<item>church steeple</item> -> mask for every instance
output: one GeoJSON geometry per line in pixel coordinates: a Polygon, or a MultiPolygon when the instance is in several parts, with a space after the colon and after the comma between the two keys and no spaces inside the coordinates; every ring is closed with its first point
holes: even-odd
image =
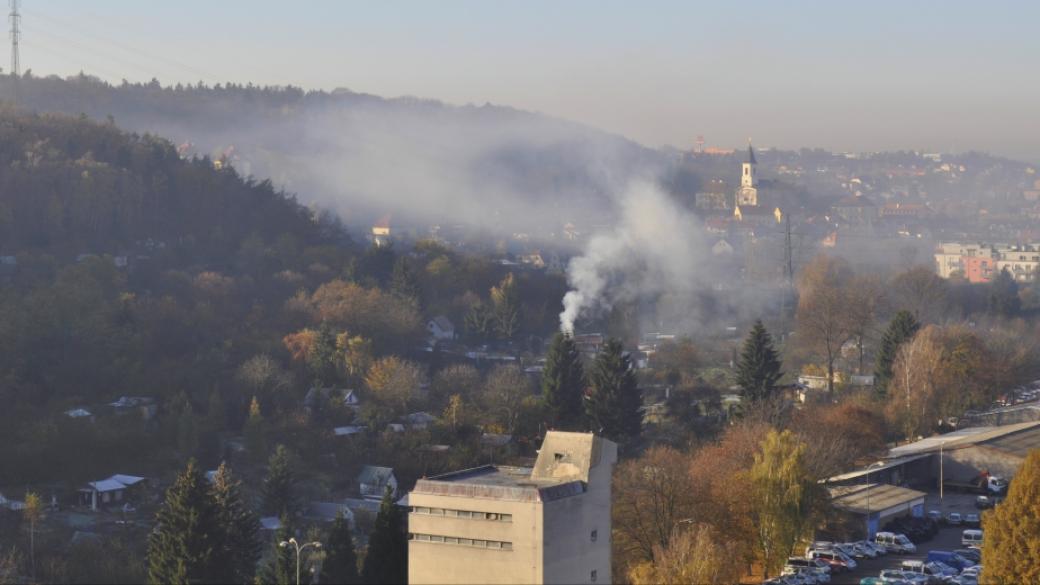
{"type": "Polygon", "coordinates": [[[757,163],[753,149],[752,145],[749,138],[748,149],[748,156],[747,163],[753,165],[757,165],[757,163]]]}
{"type": "Polygon", "coordinates": [[[749,138],[748,147],[748,154],[747,161],[742,164],[742,168],[740,184],[736,194],[736,201],[738,205],[751,206],[758,206],[756,182],[756,169],[757,163],[752,145],[749,138]]]}

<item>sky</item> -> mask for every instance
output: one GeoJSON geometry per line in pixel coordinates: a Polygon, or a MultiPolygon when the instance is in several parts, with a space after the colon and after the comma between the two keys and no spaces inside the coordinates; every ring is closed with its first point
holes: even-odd
{"type": "Polygon", "coordinates": [[[440,1],[243,0],[158,2],[134,0],[22,0],[21,64],[36,75],[89,73],[110,81],[225,82],[285,85],[330,90],[339,87],[389,97],[411,95],[458,104],[501,104],[572,120],[626,136],[649,146],[691,147],[700,134],[709,146],[740,147],[750,136],[758,146],[786,148],[819,147],[842,151],[913,149],[946,152],[980,150],[1040,162],[1040,34],[1040,2],[890,1],[679,2],[665,1],[617,2],[608,0],[440,1]]]}

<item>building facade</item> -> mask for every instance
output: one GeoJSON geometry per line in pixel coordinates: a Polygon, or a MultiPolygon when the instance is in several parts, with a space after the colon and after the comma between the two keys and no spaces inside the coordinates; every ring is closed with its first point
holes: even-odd
{"type": "Polygon", "coordinates": [[[419,480],[409,496],[409,583],[611,583],[611,474],[617,459],[617,444],[590,434],[549,431],[546,436],[533,468],[488,465],[419,480]]]}

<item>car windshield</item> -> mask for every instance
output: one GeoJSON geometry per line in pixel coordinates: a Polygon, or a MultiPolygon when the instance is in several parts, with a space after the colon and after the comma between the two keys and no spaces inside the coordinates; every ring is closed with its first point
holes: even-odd
{"type": "Polygon", "coordinates": [[[901,544],[905,545],[910,543],[909,539],[905,536],[904,535],[900,535],[896,537],[896,541],[900,544],[901,544]]]}

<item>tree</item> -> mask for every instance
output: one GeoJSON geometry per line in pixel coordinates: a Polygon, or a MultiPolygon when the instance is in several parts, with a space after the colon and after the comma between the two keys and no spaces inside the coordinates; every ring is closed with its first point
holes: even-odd
{"type": "Polygon", "coordinates": [[[321,566],[320,583],[334,585],[351,585],[359,582],[357,558],[352,533],[349,524],[343,516],[342,512],[338,512],[328,535],[323,544],[323,549],[325,556],[321,566]]]}
{"type": "Polygon", "coordinates": [[[681,584],[691,583],[709,585],[718,585],[740,582],[745,564],[738,545],[708,525],[701,524],[688,528],[676,527],[668,546],[656,545],[654,561],[646,561],[634,567],[629,573],[629,579],[633,585],[681,584]]]}
{"type": "Polygon", "coordinates": [[[193,458],[167,491],[165,499],[157,514],[155,527],[148,537],[148,582],[154,584],[175,584],[219,581],[214,564],[220,560],[216,555],[220,548],[217,526],[216,511],[205,479],[193,458]]]}
{"type": "Polygon", "coordinates": [[[529,379],[519,367],[510,365],[499,365],[494,368],[488,377],[483,398],[483,407],[493,418],[499,427],[499,431],[508,434],[515,434],[524,398],[531,395],[531,384],[529,379]]]}
{"type": "Polygon", "coordinates": [[[605,343],[595,360],[590,377],[591,391],[585,402],[586,414],[592,422],[596,432],[616,441],[621,439],[638,437],[641,431],[642,415],[640,409],[642,405],[642,398],[630,360],[617,339],[612,338],[605,343]]]}
{"type": "Polygon", "coordinates": [[[900,347],[914,336],[920,327],[919,323],[910,311],[901,310],[894,316],[882,337],[875,362],[875,390],[880,397],[885,397],[893,376],[893,366],[900,347]]]}
{"type": "MultiPolygon", "coordinates": [[[[262,397],[266,400],[275,394],[291,387],[293,382],[292,375],[281,367],[279,363],[268,355],[263,354],[254,356],[242,364],[237,371],[237,379],[243,383],[251,394],[262,397]]],[[[287,340],[293,336],[286,336],[287,340]]],[[[286,341],[287,346],[292,345],[286,341]]],[[[298,348],[297,351],[304,351],[298,348]]],[[[303,356],[298,359],[305,359],[303,356]]]]}
{"type": "Polygon", "coordinates": [[[279,543],[287,541],[294,536],[295,531],[292,527],[290,518],[284,515],[280,519],[280,526],[275,534],[270,555],[267,561],[261,569],[257,581],[265,585],[294,585],[296,581],[296,552],[294,547],[290,546],[282,547],[279,543]]]}
{"type": "Polygon", "coordinates": [[[264,419],[261,412],[260,403],[255,395],[250,402],[248,415],[243,427],[243,437],[246,449],[248,454],[252,460],[257,462],[262,461],[266,457],[267,449],[266,432],[264,419]]]}
{"type": "Polygon", "coordinates": [[[470,402],[475,401],[482,384],[480,372],[470,364],[453,364],[439,371],[433,377],[430,390],[430,401],[437,405],[442,405],[453,395],[460,394],[464,401],[470,402]]]}
{"type": "Polygon", "coordinates": [[[890,297],[895,309],[909,310],[917,320],[923,323],[937,322],[948,313],[949,305],[949,283],[937,275],[932,267],[920,265],[911,268],[894,277],[889,288],[890,297]]]}
{"type": "Polygon", "coordinates": [[[584,392],[586,384],[581,357],[572,338],[562,333],[555,333],[547,355],[542,377],[542,394],[553,425],[563,430],[577,430],[581,425],[584,392]]]}
{"type": "Polygon", "coordinates": [[[316,380],[322,385],[332,384],[335,380],[336,376],[337,345],[336,335],[327,321],[323,321],[315,334],[313,344],[307,356],[307,363],[316,380]]]}
{"type": "Polygon", "coordinates": [[[1021,309],[1021,301],[1019,297],[1018,284],[1005,266],[991,282],[989,287],[988,304],[989,313],[1008,318],[1017,316],[1021,309]]]}
{"type": "Polygon", "coordinates": [[[842,346],[852,337],[852,325],[849,315],[850,300],[847,287],[851,274],[846,262],[819,255],[805,270],[799,284],[800,297],[796,313],[800,340],[811,351],[826,362],[828,394],[833,398],[834,367],[842,346]]]}
{"type": "Polygon", "coordinates": [[[497,286],[490,289],[490,296],[495,330],[501,339],[509,340],[513,338],[519,326],[520,298],[513,273],[509,273],[497,286]]]}
{"type": "Polygon", "coordinates": [[[35,541],[36,524],[42,516],[43,507],[40,497],[35,492],[27,492],[25,496],[23,515],[25,519],[29,521],[30,545],[30,555],[31,575],[35,580],[36,572],[35,541]]]}
{"type": "Polygon", "coordinates": [[[494,328],[494,320],[492,311],[482,301],[478,300],[470,305],[469,309],[464,318],[464,325],[468,336],[472,341],[479,342],[485,342],[490,338],[494,328]]]}
{"type": "Polygon", "coordinates": [[[868,338],[873,332],[877,310],[883,299],[883,283],[876,277],[872,275],[854,277],[850,283],[847,293],[849,300],[848,316],[850,337],[855,341],[858,354],[858,362],[857,373],[864,373],[865,346],[868,338]]]}
{"type": "Polygon", "coordinates": [[[260,528],[258,518],[242,497],[241,484],[232,474],[231,470],[225,463],[221,463],[212,481],[211,492],[215,509],[215,514],[219,545],[215,552],[220,561],[216,566],[219,572],[217,582],[230,583],[252,583],[261,551],[261,544],[258,537],[260,528]]]}
{"type": "Polygon", "coordinates": [[[390,289],[393,294],[414,303],[421,308],[422,306],[422,289],[414,269],[413,269],[410,259],[406,256],[401,256],[394,263],[390,285],[390,289]]]}
{"type": "Polygon", "coordinates": [[[760,452],[755,454],[749,477],[758,535],[757,545],[766,577],[777,573],[790,555],[795,545],[807,536],[812,527],[814,507],[818,489],[815,478],[808,471],[806,459],[806,446],[790,431],[779,432],[771,429],[762,443],[760,452]]]}
{"type": "Polygon", "coordinates": [[[358,335],[350,336],[345,332],[337,336],[337,350],[341,353],[344,366],[347,373],[352,379],[362,378],[365,374],[373,361],[373,349],[371,340],[358,335]]]}
{"type": "Polygon", "coordinates": [[[263,509],[265,514],[273,516],[291,516],[294,510],[293,494],[295,479],[292,469],[292,460],[288,449],[283,445],[279,444],[269,459],[267,476],[263,484],[263,509]]]}
{"type": "Polygon", "coordinates": [[[1036,545],[1040,536],[1040,509],[1036,504],[1040,499],[1040,450],[1033,450],[1028,454],[1010,486],[1006,500],[992,510],[983,514],[982,525],[985,536],[985,545],[982,551],[982,562],[987,582],[1001,584],[1040,583],[1040,552],[1036,545]]]}
{"type": "Polygon", "coordinates": [[[757,320],[746,338],[737,368],[737,384],[742,390],[745,400],[756,401],[773,397],[776,383],[782,376],[780,359],[777,352],[773,346],[772,338],[760,320],[757,320]]]}
{"type": "Polygon", "coordinates": [[[384,494],[370,537],[361,577],[364,582],[370,584],[405,583],[407,579],[407,539],[404,529],[404,519],[402,511],[393,500],[389,486],[384,494]]]}
{"type": "Polygon", "coordinates": [[[410,406],[414,401],[422,379],[422,375],[418,366],[414,363],[395,356],[389,356],[378,360],[370,367],[365,382],[371,394],[370,398],[374,401],[384,404],[392,410],[394,415],[399,416],[407,414],[410,406]]]}

